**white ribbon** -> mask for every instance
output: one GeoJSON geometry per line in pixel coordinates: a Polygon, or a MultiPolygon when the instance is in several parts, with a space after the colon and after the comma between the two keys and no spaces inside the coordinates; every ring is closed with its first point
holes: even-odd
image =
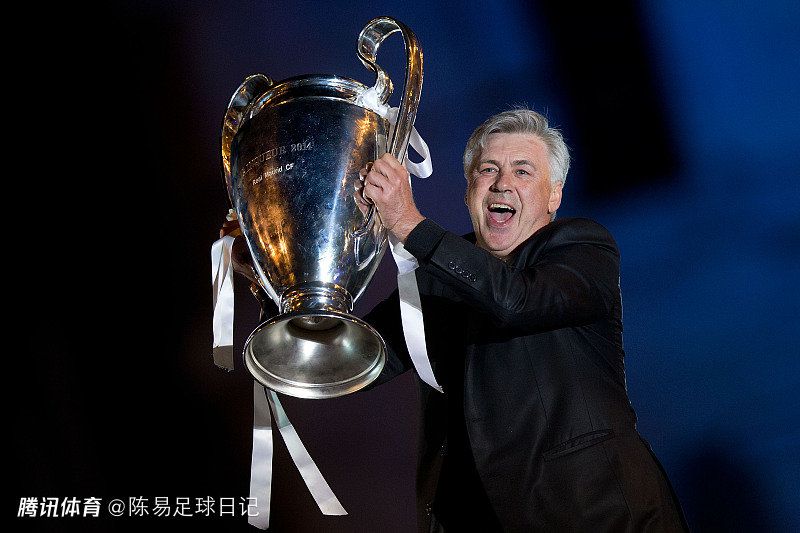
{"type": "Polygon", "coordinates": [[[248,523],[260,529],[267,529],[269,525],[272,472],[273,441],[270,411],[282,436],[293,461],[321,512],[326,515],[346,515],[347,513],[335,495],[306,449],[286,414],[275,392],[254,381],[254,421],[251,469],[250,499],[256,502],[257,515],[248,517],[248,523]]]}
{"type": "Polygon", "coordinates": [[[427,352],[420,294],[416,280],[415,271],[418,267],[418,262],[390,232],[389,241],[391,250],[398,269],[398,288],[400,303],[401,319],[404,336],[411,360],[420,378],[426,383],[439,392],[444,392],[436,380],[427,352]]]}
{"type": "MultiPolygon", "coordinates": [[[[429,149],[426,143],[419,134],[413,126],[409,139],[409,145],[414,148],[423,159],[420,163],[411,162],[407,154],[403,163],[409,172],[420,178],[428,178],[432,173],[432,164],[429,149]]],[[[379,100],[375,87],[371,87],[359,95],[356,99],[355,104],[371,110],[389,121],[391,125],[395,126],[399,111],[399,107],[390,107],[379,100]]]]}
{"type": "MultiPolygon", "coordinates": [[[[391,233],[389,239],[391,251],[398,268],[398,288],[403,331],[410,357],[418,374],[423,381],[439,392],[444,391],[436,380],[427,352],[420,296],[415,274],[418,262],[391,233]]],[[[412,163],[406,155],[404,163],[409,172],[421,178],[428,178],[432,173],[432,165],[428,146],[414,127],[409,138],[409,143],[424,159],[419,163],[412,163]]],[[[356,104],[374,111],[393,125],[396,123],[399,107],[390,108],[387,104],[380,103],[376,89],[372,87],[359,95],[356,104]]]]}
{"type": "MultiPolygon", "coordinates": [[[[254,381],[254,409],[253,444],[251,464],[250,497],[256,504],[257,514],[248,518],[250,524],[261,529],[267,529],[269,525],[271,493],[273,442],[271,418],[272,413],[292,459],[322,513],[326,515],[343,515],[347,514],[322,475],[289,420],[276,394],[254,381]]],[[[227,235],[213,243],[211,250],[213,298],[213,352],[215,364],[228,370],[233,370],[233,337],[234,303],[232,251],[235,236],[227,235]]],[[[230,209],[226,220],[234,220],[237,215],[230,209]]]]}
{"type": "Polygon", "coordinates": [[[214,242],[211,249],[213,300],[213,360],[216,365],[227,370],[234,370],[233,343],[234,300],[233,277],[233,268],[231,254],[234,237],[228,235],[214,242]]]}
{"type": "Polygon", "coordinates": [[[254,381],[253,397],[254,411],[253,442],[251,464],[250,491],[250,500],[256,503],[257,515],[248,517],[248,523],[260,529],[267,529],[269,525],[271,492],[273,444],[270,409],[262,384],[254,381]]]}

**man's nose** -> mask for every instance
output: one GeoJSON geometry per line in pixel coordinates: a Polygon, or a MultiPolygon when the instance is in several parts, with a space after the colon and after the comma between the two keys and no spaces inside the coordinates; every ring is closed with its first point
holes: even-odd
{"type": "Polygon", "coordinates": [[[511,178],[511,172],[507,170],[500,169],[497,173],[495,179],[490,188],[491,192],[505,192],[511,190],[510,182],[511,178]]]}

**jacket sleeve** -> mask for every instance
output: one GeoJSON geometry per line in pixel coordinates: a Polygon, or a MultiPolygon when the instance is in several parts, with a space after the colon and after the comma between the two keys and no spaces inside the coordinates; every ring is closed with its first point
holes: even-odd
{"type": "Polygon", "coordinates": [[[426,274],[448,287],[461,301],[488,316],[498,327],[533,332],[590,324],[608,315],[619,301],[619,254],[615,243],[605,228],[587,219],[558,220],[538,237],[546,241],[533,251],[531,242],[523,244],[518,252],[527,256],[512,262],[521,266],[510,266],[474,244],[443,229],[427,219],[413,230],[406,242],[406,249],[418,259],[426,274]]]}

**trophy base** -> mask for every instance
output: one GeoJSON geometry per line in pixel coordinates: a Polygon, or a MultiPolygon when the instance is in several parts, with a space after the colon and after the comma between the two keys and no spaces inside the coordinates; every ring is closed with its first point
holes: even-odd
{"type": "Polygon", "coordinates": [[[382,370],[386,360],[386,347],[380,335],[367,323],[351,315],[334,311],[309,310],[278,315],[263,323],[256,328],[245,343],[244,356],[246,366],[255,379],[270,389],[292,396],[309,399],[320,399],[337,397],[358,391],[376,379],[382,370]]]}

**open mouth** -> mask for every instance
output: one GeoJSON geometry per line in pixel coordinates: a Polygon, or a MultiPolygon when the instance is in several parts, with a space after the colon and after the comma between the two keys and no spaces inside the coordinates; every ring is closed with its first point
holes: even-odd
{"type": "Polygon", "coordinates": [[[490,203],[487,208],[490,221],[498,225],[504,225],[513,217],[516,212],[514,208],[507,204],[501,203],[490,203]]]}

